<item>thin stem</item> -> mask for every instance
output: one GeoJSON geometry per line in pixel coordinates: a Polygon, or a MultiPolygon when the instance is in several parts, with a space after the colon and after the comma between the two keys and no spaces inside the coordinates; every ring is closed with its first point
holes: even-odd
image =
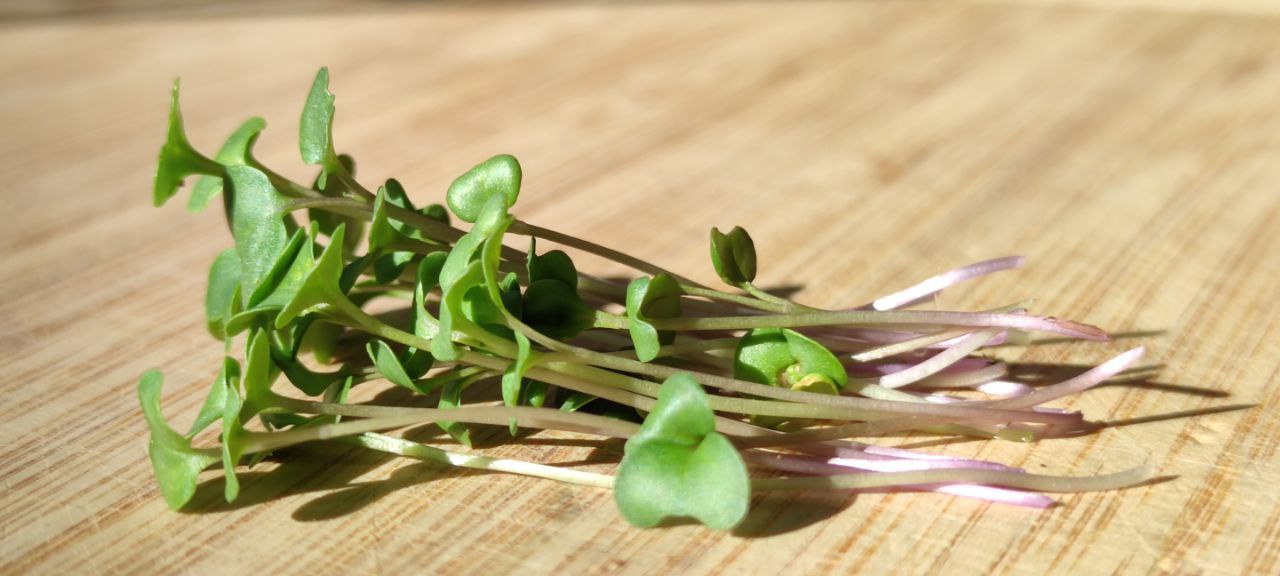
{"type": "Polygon", "coordinates": [[[549,229],[530,224],[517,219],[509,228],[509,232],[521,235],[534,237],[554,242],[581,250],[613,261],[652,275],[667,274],[681,283],[700,288],[706,287],[680,275],[640,259],[595,243],[549,229]]]}
{"type": "Polygon", "coordinates": [[[516,474],[553,480],[578,485],[609,489],[613,487],[614,477],[609,475],[569,469],[513,459],[495,458],[479,454],[445,450],[391,436],[375,433],[365,433],[343,440],[363,447],[398,455],[458,467],[516,474]]]}
{"type": "Polygon", "coordinates": [[[869,472],[817,477],[773,478],[752,480],[753,490],[787,491],[845,489],[864,489],[945,484],[976,484],[1001,486],[1043,492],[1090,492],[1119,489],[1140,484],[1150,479],[1155,471],[1150,465],[1144,465],[1116,473],[1094,476],[1074,477],[1038,475],[1017,471],[978,469],[961,469],[927,470],[903,472],[869,472]]]}
{"type": "Polygon", "coordinates": [[[738,330],[764,328],[787,328],[842,325],[873,326],[893,325],[898,326],[960,326],[1012,328],[1055,333],[1092,340],[1107,340],[1105,332],[1093,326],[1054,318],[1002,313],[935,311],[884,311],[844,310],[827,312],[745,316],[653,319],[649,322],[658,330],[738,330]]]}
{"type": "Polygon", "coordinates": [[[681,288],[688,295],[723,301],[759,310],[777,313],[786,313],[790,311],[790,307],[781,305],[755,298],[702,287],[683,285],[682,283],[681,288]]]}

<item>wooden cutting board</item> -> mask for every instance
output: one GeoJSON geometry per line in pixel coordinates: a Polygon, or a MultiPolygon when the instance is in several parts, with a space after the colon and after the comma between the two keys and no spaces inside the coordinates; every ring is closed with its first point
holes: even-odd
{"type": "MultiPolygon", "coordinates": [[[[642,574],[767,573],[1276,573],[1280,564],[1280,417],[1280,20],[1242,8],[1230,14],[1069,6],[906,2],[804,3],[717,2],[598,5],[590,3],[354,6],[346,3],[318,12],[124,13],[0,23],[0,176],[4,226],[0,226],[0,455],[0,573],[615,573],[642,574]],[[883,442],[1006,462],[1044,473],[1093,474],[1150,462],[1172,481],[1122,492],[1066,495],[1054,510],[1034,511],[928,494],[794,494],[759,497],[744,527],[730,534],[687,525],[639,532],[621,521],[607,492],[512,476],[472,473],[327,446],[294,449],[286,461],[241,472],[241,500],[223,502],[221,473],[209,471],[188,511],[169,512],[153,484],[134,387],[139,373],[156,366],[166,371],[165,410],[173,422],[191,421],[215,373],[221,350],[202,327],[203,283],[212,257],[231,242],[220,215],[150,208],[150,180],[163,130],[169,81],[181,74],[188,130],[197,146],[210,151],[245,117],[262,114],[271,124],[257,147],[265,162],[300,180],[309,177],[296,152],[297,117],[311,77],[320,65],[330,65],[338,98],[337,143],[356,157],[367,183],[397,176],[420,202],[439,198],[450,179],[487,156],[504,151],[521,157],[527,177],[517,213],[528,221],[591,238],[711,282],[705,242],[709,226],[743,225],[758,239],[764,285],[802,287],[801,301],[831,306],[856,304],[956,265],[1007,254],[1029,255],[1028,267],[943,294],[939,306],[973,309],[1034,297],[1036,312],[1085,320],[1117,334],[1110,344],[1044,342],[997,352],[1025,369],[1065,375],[1135,345],[1145,345],[1155,377],[1101,387],[1061,404],[1110,425],[1096,435],[1037,444],[892,438],[883,442]]],[[[490,429],[479,434],[487,453],[608,471],[621,446],[591,438],[538,434],[513,444],[490,429]]],[[[606,274],[622,271],[583,257],[579,266],[606,274]]]]}

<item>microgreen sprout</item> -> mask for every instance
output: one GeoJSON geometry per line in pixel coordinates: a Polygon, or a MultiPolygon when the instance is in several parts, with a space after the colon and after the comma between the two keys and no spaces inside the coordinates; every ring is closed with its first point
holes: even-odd
{"type": "Polygon", "coordinates": [[[198,176],[188,207],[198,212],[221,194],[234,244],[211,262],[205,299],[207,330],[229,350],[243,349],[244,365],[227,356],[194,423],[184,436],[161,414],[161,374],[153,369],[142,376],[137,392],[151,436],[149,453],[162,496],[176,510],[193,498],[200,472],[221,463],[227,500],[238,497],[237,469],[294,443],[328,441],[457,466],[508,472],[614,491],[619,512],[631,524],[645,528],[674,517],[690,518],[715,529],[730,530],[745,518],[753,491],[911,489],[1034,507],[1053,504],[1042,492],[1111,490],[1144,482],[1153,472],[1144,466],[1102,476],[1048,477],[990,463],[850,441],[903,432],[1024,440],[1066,437],[1089,429],[1081,414],[1041,406],[1096,385],[1138,361],[1143,349],[1130,350],[1073,379],[1039,388],[1005,380],[1005,366],[979,355],[986,347],[1017,340],[1025,332],[1044,332],[1089,340],[1107,340],[1105,332],[1087,324],[1027,314],[1025,304],[975,312],[905,309],[956,283],[1021,265],[1022,258],[1001,258],[961,268],[861,306],[824,311],[757,288],[755,243],[743,228],[710,232],[711,267],[730,290],[714,289],[620,251],[519,220],[512,212],[524,181],[517,159],[503,154],[478,163],[451,183],[441,203],[418,209],[396,179],[370,189],[356,179],[353,161],[334,147],[335,106],[327,69],[320,69],[302,112],[300,158],[320,170],[311,186],[291,181],[252,158],[251,148],[267,124],[250,117],[211,159],[191,146],[183,125],[176,81],[152,196],[157,206],[175,195],[185,179],[198,176]],[[628,439],[615,476],[471,452],[471,428],[478,424],[562,431],[628,439]],[[539,250],[538,240],[613,260],[639,272],[626,286],[582,272],[563,249],[539,250]],[[415,397],[434,397],[436,406],[347,403],[349,390],[379,382],[415,397]],[[439,426],[467,450],[446,450],[384,433],[429,422],[439,426]],[[374,298],[408,307],[403,326],[365,310],[374,298]],[[469,387],[497,385],[501,404],[467,402],[469,387]],[[528,236],[527,253],[502,244],[512,236],[528,236]],[[200,432],[220,425],[216,442],[200,432]],[[454,228],[449,216],[470,226],[454,228]]]}

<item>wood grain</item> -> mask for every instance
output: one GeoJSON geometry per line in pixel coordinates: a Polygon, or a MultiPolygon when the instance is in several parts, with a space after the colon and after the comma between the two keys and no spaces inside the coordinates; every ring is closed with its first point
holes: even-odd
{"type": "MultiPolygon", "coordinates": [[[[982,4],[869,3],[405,6],[357,13],[25,22],[0,27],[0,176],[5,224],[0,230],[0,362],[4,402],[0,406],[0,573],[820,573],[1084,573],[1275,574],[1280,567],[1280,418],[1280,21],[1264,17],[982,4]],[[243,472],[241,500],[226,505],[219,473],[209,472],[188,512],[168,512],[152,482],[134,389],[138,374],[153,366],[166,371],[165,408],[172,421],[191,421],[222,352],[204,332],[201,307],[206,266],[229,240],[220,217],[149,207],[150,179],[171,77],[182,75],[188,128],[197,145],[210,150],[245,117],[260,113],[272,123],[258,146],[265,162],[303,179],[294,143],[299,109],[315,68],[331,66],[338,107],[337,141],[356,156],[367,182],[398,176],[418,200],[437,198],[452,177],[491,153],[512,152],[525,164],[526,188],[516,211],[527,220],[598,240],[711,281],[704,243],[708,226],[744,225],[757,239],[765,285],[803,285],[802,300],[823,305],[854,304],[955,265],[1016,252],[1030,256],[1030,267],[944,295],[944,306],[972,308],[1035,296],[1037,311],[1094,322],[1122,336],[1107,344],[1044,343],[999,354],[1023,364],[1088,364],[1140,343],[1162,372],[1152,381],[1102,387],[1065,404],[1114,425],[1093,436],[1031,445],[973,442],[937,445],[930,451],[988,458],[1051,473],[1095,474],[1150,460],[1176,480],[1125,492],[1065,496],[1054,510],[1035,512],[927,494],[776,495],[759,498],[744,528],[730,535],[687,525],[641,532],[625,526],[605,492],[510,476],[475,474],[326,447],[296,449],[285,463],[243,472]]],[[[605,470],[618,445],[562,436],[505,444],[495,431],[488,452],[605,470]]],[[[584,257],[584,269],[618,271],[584,257]]]]}

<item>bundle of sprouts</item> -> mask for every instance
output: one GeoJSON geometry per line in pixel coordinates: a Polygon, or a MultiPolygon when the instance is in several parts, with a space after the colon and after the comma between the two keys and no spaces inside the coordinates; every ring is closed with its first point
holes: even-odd
{"type": "Polygon", "coordinates": [[[238,495],[236,468],[298,443],[328,440],[456,466],[502,471],[614,490],[620,513],[635,526],[653,526],[668,517],[689,517],[721,530],[740,523],[754,491],[833,489],[911,489],[1034,507],[1053,504],[1045,492],[1108,490],[1138,484],[1151,476],[1144,466],[1103,476],[1049,477],[990,462],[930,454],[854,441],[893,434],[916,433],[1027,441],[1078,434],[1090,430],[1081,414],[1045,406],[1121,373],[1142,355],[1135,348],[1063,382],[1036,388],[1009,378],[1005,364],[976,355],[986,347],[1011,343],[1037,332],[1105,342],[1107,334],[1087,324],[1029,314],[1024,303],[975,312],[910,309],[954,284],[1021,265],[1021,257],[994,259],[954,270],[852,309],[828,310],[806,306],[757,288],[754,242],[743,229],[710,230],[710,263],[730,290],[709,287],[627,254],[522,221],[511,213],[523,183],[519,162],[505,154],[484,161],[452,182],[443,205],[416,206],[395,179],[371,188],[356,179],[350,158],[335,153],[332,136],[333,100],[322,68],[302,112],[300,140],[302,160],[321,168],[313,185],[298,184],[261,164],[250,151],[265,122],[254,117],[243,124],[212,159],[194,149],[185,136],[175,83],[167,141],[161,151],[153,194],[157,206],[172,198],[187,177],[197,176],[189,206],[195,212],[221,197],[234,242],[212,264],[205,301],[209,331],[230,350],[243,348],[243,363],[228,355],[195,422],[185,434],[173,429],[160,414],[160,372],[145,373],[138,391],[151,432],[150,455],[162,494],[175,510],[192,499],[200,471],[221,463],[228,501],[238,495]],[[615,475],[483,455],[470,448],[475,424],[565,431],[628,439],[615,475]],[[548,242],[604,257],[637,270],[630,283],[580,272],[566,251],[544,249],[548,242]],[[412,406],[346,402],[350,388],[379,380],[408,390],[412,406]],[[423,424],[437,425],[459,445],[445,450],[386,433],[423,424]],[[464,403],[464,391],[487,383],[501,391],[501,401],[464,403]],[[395,299],[410,307],[400,325],[368,304],[395,299]],[[216,445],[198,446],[192,439],[216,422],[221,428],[216,445]],[[504,245],[519,236],[527,251],[504,245]]]}

